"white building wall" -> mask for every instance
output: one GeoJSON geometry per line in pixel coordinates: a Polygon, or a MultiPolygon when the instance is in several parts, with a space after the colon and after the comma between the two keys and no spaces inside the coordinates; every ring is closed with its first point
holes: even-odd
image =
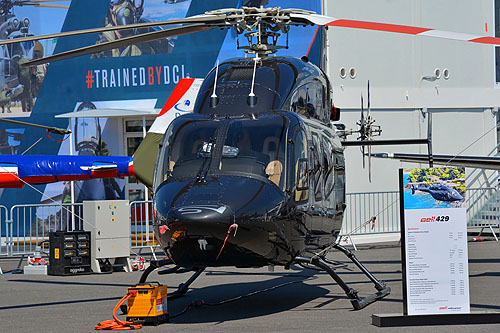
{"type": "MultiPolygon", "coordinates": [[[[500,104],[500,90],[495,87],[495,63],[493,46],[425,37],[333,27],[328,29],[328,71],[334,87],[334,101],[336,106],[342,109],[341,122],[354,129],[359,116],[361,91],[366,99],[366,84],[370,79],[372,115],[383,130],[381,139],[412,138],[425,138],[427,134],[427,119],[425,111],[433,113],[433,154],[487,155],[497,143],[495,112],[500,104]],[[432,76],[436,68],[449,70],[450,78],[422,79],[427,76],[432,76]],[[342,79],[338,74],[342,67],[348,70],[353,67],[356,71],[356,77],[342,79]],[[472,142],[477,142],[464,151],[472,142]]],[[[464,33],[488,36],[494,36],[494,0],[352,0],[325,0],[324,14],[338,18],[407,25],[464,33]]],[[[397,189],[397,168],[402,167],[417,167],[417,165],[377,159],[372,160],[372,184],[368,183],[368,171],[362,169],[362,158],[358,148],[351,147],[346,149],[347,171],[347,192],[371,192],[397,189]]],[[[373,147],[373,152],[403,152],[426,153],[426,146],[373,147]]],[[[468,186],[482,186],[481,181],[468,186]]]]}

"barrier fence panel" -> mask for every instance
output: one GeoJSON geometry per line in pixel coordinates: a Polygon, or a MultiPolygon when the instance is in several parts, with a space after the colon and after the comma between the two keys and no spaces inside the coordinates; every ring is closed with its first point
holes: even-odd
{"type": "Polygon", "coordinates": [[[76,204],[50,204],[16,205],[11,208],[10,215],[12,222],[12,231],[8,233],[11,240],[11,248],[10,255],[21,255],[33,253],[37,245],[41,242],[48,239],[50,231],[63,231],[82,230],[83,226],[83,204],[78,203],[76,204]]]}
{"type": "MultiPolygon", "coordinates": [[[[21,255],[34,253],[36,244],[48,239],[49,232],[54,231],[84,230],[83,211],[83,203],[75,204],[53,204],[15,205],[9,210],[4,206],[0,206],[0,255],[21,255]]],[[[346,207],[341,235],[359,235],[389,233],[400,232],[399,205],[399,191],[389,191],[388,192],[350,193],[346,195],[346,207]],[[369,221],[375,216],[375,223],[369,221]]],[[[497,188],[473,188],[466,191],[467,219],[469,227],[480,227],[490,224],[498,224],[500,220],[500,193],[497,188]]],[[[130,203],[131,248],[146,248],[158,245],[154,236],[152,201],[134,201],[130,203]]]]}
{"type": "Polygon", "coordinates": [[[399,223],[399,195],[398,191],[388,191],[386,192],[376,192],[354,193],[346,194],[346,208],[344,216],[344,222],[340,235],[385,233],[394,232],[399,232],[400,228],[399,223]],[[376,218],[374,222],[369,222],[373,217],[376,218]]]}
{"type": "Polygon", "coordinates": [[[499,192],[497,188],[480,188],[476,189],[471,189],[467,191],[467,198],[468,208],[467,215],[468,227],[481,227],[493,225],[498,225],[500,222],[500,209],[499,205],[500,201],[499,192]]]}
{"type": "Polygon", "coordinates": [[[130,203],[131,238],[131,248],[144,248],[157,245],[154,235],[153,220],[152,201],[134,201],[130,203]]]}
{"type": "Polygon", "coordinates": [[[10,225],[8,223],[8,210],[5,206],[1,205],[0,206],[0,256],[4,256],[9,254],[8,247],[9,242],[8,241],[8,235],[9,237],[8,229],[10,225]]]}

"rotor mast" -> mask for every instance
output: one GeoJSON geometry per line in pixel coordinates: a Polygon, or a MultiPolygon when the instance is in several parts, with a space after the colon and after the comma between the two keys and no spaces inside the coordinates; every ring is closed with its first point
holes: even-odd
{"type": "Polygon", "coordinates": [[[265,8],[244,7],[241,9],[230,9],[210,11],[205,14],[210,15],[225,15],[225,22],[226,26],[234,28],[237,36],[237,49],[243,49],[248,54],[254,54],[258,57],[264,57],[275,53],[280,49],[288,49],[288,35],[291,25],[300,25],[293,21],[290,15],[291,13],[298,14],[313,14],[314,12],[298,9],[283,9],[279,7],[265,8]],[[286,34],[286,41],[284,45],[279,45],[278,40],[281,34],[286,34]],[[244,35],[248,45],[241,45],[239,36],[244,35]]]}

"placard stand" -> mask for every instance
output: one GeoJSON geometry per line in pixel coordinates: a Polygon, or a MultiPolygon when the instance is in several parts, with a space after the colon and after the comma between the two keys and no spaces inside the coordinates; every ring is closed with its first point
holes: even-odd
{"type": "Polygon", "coordinates": [[[380,327],[415,326],[444,325],[488,324],[500,324],[500,312],[481,312],[459,313],[433,314],[419,314],[408,315],[408,293],[407,278],[406,274],[407,270],[406,250],[407,246],[406,233],[405,208],[404,203],[403,170],[399,169],[399,176],[400,206],[401,236],[401,252],[403,279],[403,314],[372,314],[372,325],[380,327]]]}

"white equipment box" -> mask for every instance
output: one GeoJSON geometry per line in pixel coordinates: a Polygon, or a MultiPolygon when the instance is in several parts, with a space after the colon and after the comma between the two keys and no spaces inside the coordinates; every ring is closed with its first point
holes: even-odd
{"type": "Polygon", "coordinates": [[[129,211],[130,209],[128,200],[106,200],[102,201],[83,201],[84,231],[91,231],[91,265],[93,272],[101,273],[100,261],[114,259],[114,265],[123,265],[126,272],[132,272],[129,259],[130,253],[130,226],[129,211]]]}

